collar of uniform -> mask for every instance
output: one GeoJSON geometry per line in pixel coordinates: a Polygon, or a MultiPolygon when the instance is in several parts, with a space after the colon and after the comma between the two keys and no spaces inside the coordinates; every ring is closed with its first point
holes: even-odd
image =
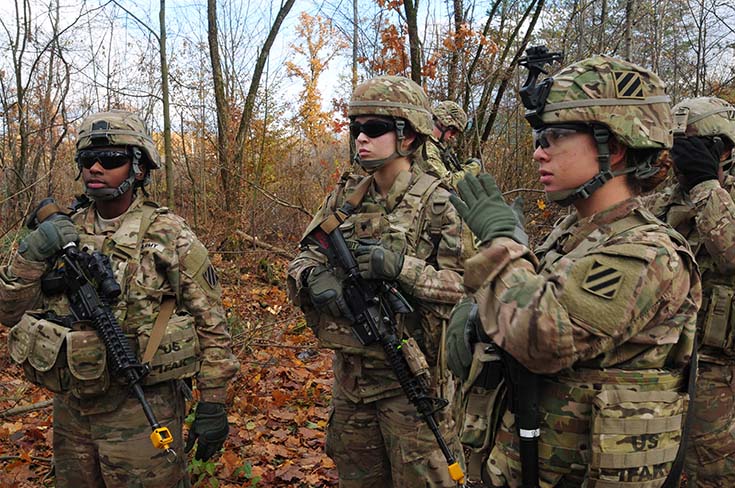
{"type": "Polygon", "coordinates": [[[589,217],[577,220],[568,230],[569,238],[563,245],[563,250],[565,254],[577,247],[583,240],[589,237],[591,233],[597,230],[621,219],[632,213],[637,209],[643,207],[639,197],[632,197],[619,202],[608,208],[589,217]]]}
{"type": "Polygon", "coordinates": [[[402,171],[397,176],[386,197],[382,197],[374,183],[371,187],[370,193],[373,200],[381,205],[386,209],[387,213],[391,213],[401,200],[403,196],[416,178],[414,176],[416,171],[402,171]]]}
{"type": "MultiPolygon", "coordinates": [[[[89,234],[95,234],[95,223],[97,210],[96,209],[96,203],[94,203],[87,208],[83,224],[84,231],[89,234]]],[[[116,225],[111,226],[104,234],[110,234],[116,232],[124,219],[124,216],[142,205],[145,199],[135,196],[130,206],[126,211],[117,218],[116,225]]]]}
{"type": "Polygon", "coordinates": [[[429,136],[429,141],[439,148],[439,149],[444,150],[446,147],[443,142],[439,141],[433,134],[429,136]]]}

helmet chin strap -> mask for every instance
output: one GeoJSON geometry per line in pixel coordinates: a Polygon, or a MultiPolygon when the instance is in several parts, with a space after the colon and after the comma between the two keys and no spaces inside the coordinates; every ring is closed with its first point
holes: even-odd
{"type": "MultiPolygon", "coordinates": [[[[95,201],[106,201],[113,200],[120,197],[131,189],[135,187],[136,178],[142,171],[140,163],[142,153],[138,147],[132,147],[132,164],[131,164],[128,177],[116,188],[102,188],[98,189],[85,187],[85,194],[95,201]]],[[[81,163],[78,163],[80,170],[81,175],[81,163]]]]}
{"type": "Polygon", "coordinates": [[[396,140],[395,149],[393,153],[387,157],[378,159],[364,160],[356,153],[353,160],[360,165],[368,174],[372,174],[387,163],[399,158],[408,156],[413,153],[416,149],[410,149],[407,151],[402,151],[402,141],[405,140],[405,135],[404,131],[406,126],[405,121],[399,119],[395,120],[396,130],[396,140]]]}
{"type": "Polygon", "coordinates": [[[592,193],[601,187],[615,176],[631,172],[636,169],[626,169],[620,172],[612,172],[610,166],[610,158],[609,145],[610,131],[605,127],[594,125],[596,126],[592,126],[594,138],[597,146],[598,154],[597,159],[599,168],[599,172],[592,178],[576,189],[547,192],[548,198],[561,206],[567,206],[580,199],[585,199],[590,197],[592,193]]]}

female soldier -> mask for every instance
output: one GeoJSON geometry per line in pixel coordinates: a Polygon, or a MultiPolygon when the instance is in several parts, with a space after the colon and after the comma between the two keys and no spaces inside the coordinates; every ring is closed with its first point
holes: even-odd
{"type": "MultiPolygon", "coordinates": [[[[420,171],[412,162],[413,156],[431,133],[432,123],[427,97],[418,85],[403,77],[383,76],[366,81],[357,87],[349,104],[350,130],[357,149],[357,161],[369,176],[347,174],[328,196],[307,230],[305,236],[341,207],[347,199],[354,203],[355,211],[340,227],[346,238],[361,242],[355,250],[364,279],[394,282],[415,311],[399,317],[398,330],[401,338],[419,359],[428,361],[431,377],[429,384],[433,396],[452,399],[453,390],[440,344],[451,309],[463,293],[461,278],[462,260],[461,223],[449,200],[449,192],[440,186],[439,180],[420,171]]],[[[364,346],[352,334],[352,315],[342,293],[342,270],[332,264],[304,239],[301,253],[289,266],[289,285],[292,298],[304,311],[308,322],[324,347],[334,349],[334,381],[332,407],[327,434],[327,452],[337,464],[341,487],[440,487],[457,486],[448,474],[445,460],[433,436],[403,392],[379,344],[364,346]]],[[[437,415],[441,431],[455,454],[462,456],[454,425],[446,408],[437,415]]]]}
{"type": "MultiPolygon", "coordinates": [[[[671,116],[664,85],[654,73],[630,63],[598,55],[565,68],[536,87],[536,97],[528,97],[526,117],[532,125],[540,180],[549,198],[563,205],[573,204],[576,211],[559,223],[533,256],[526,246],[513,239],[514,219],[491,176],[469,177],[459,184],[461,199],[452,196],[452,203],[483,244],[479,253],[465,263],[465,286],[475,294],[481,326],[466,331],[488,338],[537,376],[541,425],[537,449],[540,486],[588,487],[661,486],[671,469],[679,448],[686,405],[685,370],[693,348],[696,313],[701,297],[701,284],[690,252],[683,238],[644,209],[638,196],[640,182],[658,171],[654,164],[660,150],[671,147],[671,116]]],[[[484,475],[491,486],[519,486],[522,469],[535,467],[520,455],[514,416],[505,411],[484,475]]],[[[461,373],[470,354],[464,341],[469,304],[463,303],[453,314],[447,343],[451,368],[461,373]]],[[[511,385],[516,392],[525,385],[511,385]]],[[[524,438],[537,434],[523,431],[524,438]]]]}

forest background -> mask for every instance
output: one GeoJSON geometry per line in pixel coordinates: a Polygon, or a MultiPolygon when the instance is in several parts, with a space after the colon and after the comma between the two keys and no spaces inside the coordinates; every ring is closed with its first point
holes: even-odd
{"type": "MultiPolygon", "coordinates": [[[[461,158],[479,157],[509,196],[523,195],[532,237],[538,239],[560,211],[544,201],[533,161],[531,136],[517,92],[526,75],[517,63],[527,47],[544,43],[553,51],[564,51],[564,65],[596,53],[618,56],[653,69],[666,81],[673,103],[690,96],[718,96],[735,103],[735,5],[729,0],[348,0],[257,2],[238,0],[177,1],[105,0],[12,0],[0,8],[0,265],[7,264],[24,233],[23,218],[39,200],[49,195],[66,204],[82,189],[73,160],[77,124],[89,113],[117,108],[139,112],[150,128],[166,166],[153,174],[150,196],[185,217],[212,254],[224,286],[224,300],[242,369],[231,389],[229,417],[233,428],[224,453],[218,460],[192,464],[192,478],[202,486],[334,486],[337,474],[322,449],[331,382],[330,353],[319,349],[299,313],[286,302],[284,270],[312,213],[350,164],[346,106],[355,84],[379,74],[401,74],[422,85],[434,103],[448,99],[458,102],[471,117],[472,125],[455,147],[461,158]]],[[[6,354],[4,327],[0,334],[0,486],[52,486],[50,395],[25,382],[6,354]]]]}

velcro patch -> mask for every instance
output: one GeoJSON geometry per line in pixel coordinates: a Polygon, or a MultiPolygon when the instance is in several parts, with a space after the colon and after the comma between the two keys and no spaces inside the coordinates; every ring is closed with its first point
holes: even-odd
{"type": "Polygon", "coordinates": [[[643,84],[639,73],[631,71],[613,71],[617,98],[622,99],[645,99],[644,95],[643,84]]]}
{"type": "Polygon", "coordinates": [[[595,295],[611,300],[615,297],[622,283],[623,277],[622,273],[614,268],[603,264],[595,260],[589,270],[583,281],[582,286],[583,289],[595,295]]]}
{"type": "Polygon", "coordinates": [[[218,283],[218,277],[214,267],[210,264],[204,272],[203,275],[204,280],[209,284],[211,288],[216,288],[218,283]]]}

